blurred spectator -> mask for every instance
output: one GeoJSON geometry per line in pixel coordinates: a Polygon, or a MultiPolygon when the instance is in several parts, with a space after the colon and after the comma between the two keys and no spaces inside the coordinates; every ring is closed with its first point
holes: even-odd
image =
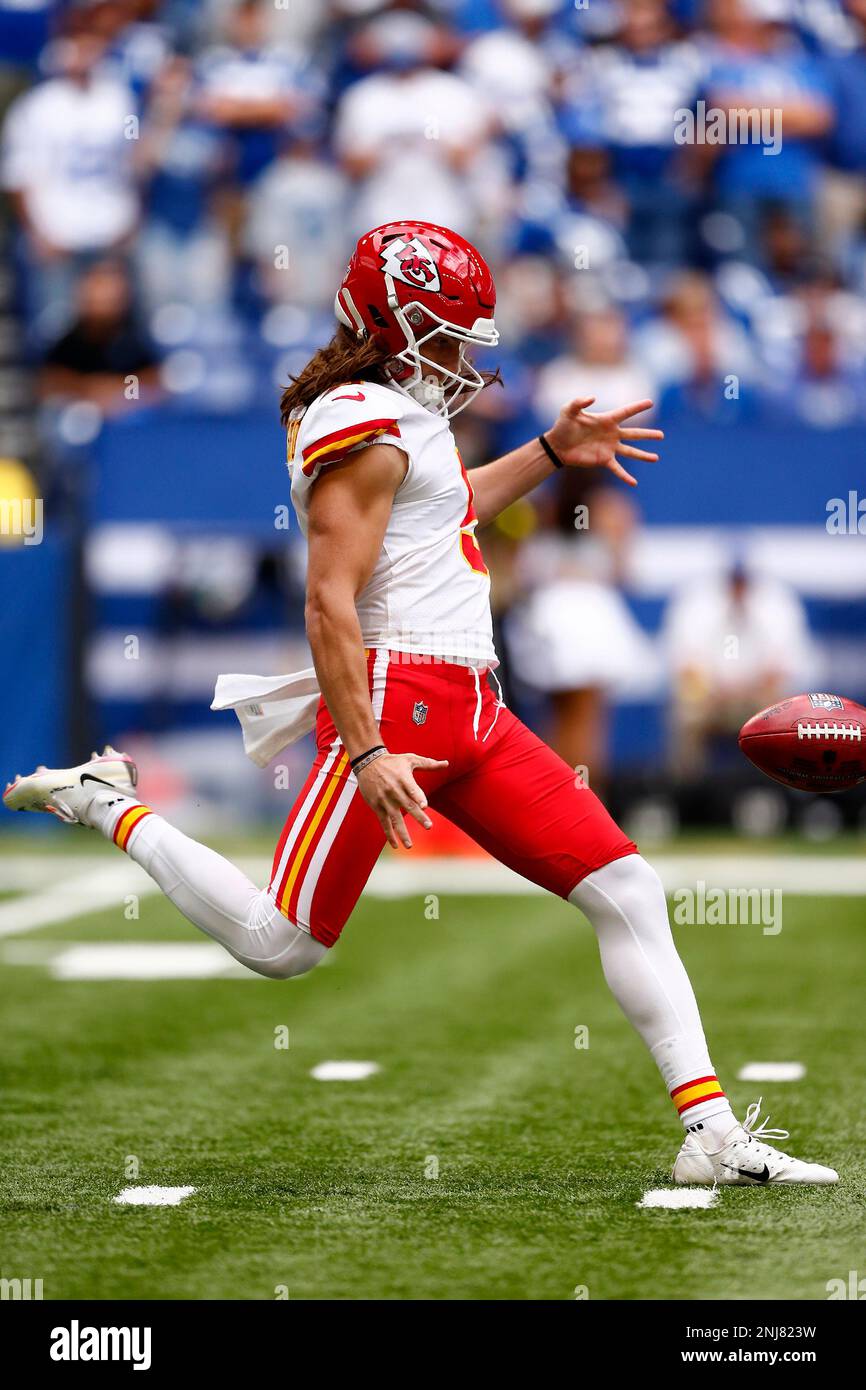
{"type": "Polygon", "coordinates": [[[221,304],[227,296],[231,279],[231,258],[228,238],[216,210],[220,178],[225,171],[226,155],[215,130],[193,111],[193,84],[190,63],[183,57],[173,57],[164,65],[153,84],[142,139],[140,159],[142,173],[148,177],[146,221],[136,243],[136,263],[139,271],[143,298],[151,312],[170,301],[196,305],[221,304]]]}
{"type": "Polygon", "coordinates": [[[258,0],[239,0],[227,13],[225,24],[225,42],[206,50],[196,67],[198,91],[196,113],[225,134],[236,178],[242,186],[250,182],[275,156],[281,136],[292,124],[314,117],[321,92],[304,50],[274,41],[270,31],[271,11],[258,0]]]}
{"type": "Polygon", "coordinates": [[[561,29],[554,22],[563,9],[560,0],[502,0],[500,10],[507,23],[479,35],[465,48],[460,65],[460,73],[495,109],[513,154],[513,176],[530,183],[557,181],[563,152],[554,114],[552,95],[561,67],[574,52],[573,44],[565,41],[561,29]]]}
{"type": "Polygon", "coordinates": [[[571,766],[588,768],[592,787],[603,788],[608,766],[607,706],[612,690],[626,683],[636,668],[649,662],[648,642],[619,592],[638,523],[634,504],[626,494],[572,470],[557,480],[549,526],[528,539],[517,564],[520,582],[529,595],[516,606],[505,623],[512,675],[549,698],[551,713],[550,743],[571,766]]]}
{"type": "Polygon", "coordinates": [[[707,770],[719,742],[730,752],[732,741],[744,721],[761,708],[815,680],[815,655],[802,602],[790,586],[751,574],[738,561],[726,572],[675,594],[668,607],[663,635],[671,670],[672,688],[670,761],[673,770],[682,777],[700,776],[707,770]]]}
{"type": "Polygon", "coordinates": [[[771,393],[794,373],[799,361],[802,336],[814,305],[819,302],[840,337],[839,347],[846,365],[860,364],[866,352],[866,301],[845,286],[841,270],[826,253],[819,253],[799,222],[786,209],[770,207],[764,217],[759,264],[742,260],[725,262],[718,271],[717,284],[724,303],[745,326],[763,367],[762,386],[771,393]]]}
{"type": "Polygon", "coordinates": [[[681,259],[687,247],[689,194],[682,175],[682,153],[674,138],[677,111],[691,108],[697,96],[701,72],[700,55],[691,43],[678,39],[665,0],[632,0],[617,11],[622,18],[614,43],[597,46],[566,90],[565,130],[578,143],[584,143],[592,130],[612,152],[614,174],[631,207],[627,238],[631,254],[637,260],[670,264],[681,259]]]}
{"type": "Polygon", "coordinates": [[[9,191],[23,233],[31,315],[44,339],[61,324],[71,308],[76,273],[88,260],[126,243],[137,223],[139,203],[133,176],[133,154],[136,136],[134,98],[127,87],[99,67],[105,50],[102,39],[78,30],[60,39],[50,53],[56,75],[36,85],[13,103],[4,128],[3,185],[9,191]]]}
{"type": "Polygon", "coordinates": [[[768,202],[785,205],[808,227],[812,224],[822,140],[831,128],[832,112],[828,88],[818,65],[785,24],[792,16],[791,0],[712,0],[709,9],[713,38],[708,47],[709,69],[705,90],[707,106],[731,116],[739,110],[762,112],[761,139],[732,138],[729,123],[727,143],[700,146],[706,161],[716,161],[713,173],[718,205],[739,224],[741,252],[747,257],[754,255],[760,219],[768,202]]]}
{"type": "Polygon", "coordinates": [[[506,263],[497,279],[496,321],[501,333],[503,345],[518,353],[525,363],[536,366],[547,361],[566,346],[568,321],[563,282],[549,258],[538,255],[518,255],[506,263]]]}
{"type": "Polygon", "coordinates": [[[64,399],[89,402],[98,406],[103,415],[115,414],[152,398],[157,388],[157,361],[151,344],[136,322],[132,309],[130,283],[123,264],[116,260],[105,260],[94,265],[82,275],[77,291],[77,312],[72,326],[47,352],[41,374],[41,394],[51,402],[64,399]]]}
{"type": "MultiPolygon", "coordinates": [[[[554,419],[564,403],[579,397],[595,397],[595,409],[608,410],[618,405],[654,397],[655,379],[643,356],[630,351],[626,320],[617,308],[610,307],[580,313],[576,323],[571,351],[554,359],[539,371],[535,405],[541,415],[554,419]]],[[[649,419],[649,413],[641,419],[649,419]]]]}
{"type": "Polygon", "coordinates": [[[440,47],[436,26],[418,14],[394,10],[381,16],[364,36],[378,60],[379,71],[352,85],[341,99],[335,115],[334,145],[347,173],[358,182],[352,225],[355,236],[390,219],[416,217],[445,225],[460,226],[466,236],[476,236],[479,214],[491,217],[507,184],[507,170],[488,142],[494,130],[494,117],[486,98],[461,77],[432,65],[440,47]]]}
{"type": "Polygon", "coordinates": [[[624,235],[628,217],[628,203],[620,187],[611,176],[611,164],[608,152],[599,145],[573,145],[566,156],[564,187],[560,190],[540,190],[536,184],[528,186],[520,198],[515,233],[515,251],[554,257],[569,271],[579,270],[583,275],[598,276],[608,295],[617,295],[623,290],[628,256],[624,235]]]}
{"type": "Polygon", "coordinates": [[[752,401],[756,386],[757,365],[744,330],[724,313],[710,279],[703,272],[687,271],[673,276],[661,303],[661,315],[639,330],[636,341],[639,358],[655,376],[663,393],[662,416],[689,409],[708,418],[741,420],[743,403],[752,401]]]}
{"type": "Polygon", "coordinates": [[[831,53],[824,58],[824,66],[832,96],[835,118],[827,147],[828,165],[824,172],[820,211],[822,241],[838,254],[843,254],[852,240],[863,240],[863,229],[866,222],[866,0],[842,0],[850,22],[850,45],[844,51],[831,53]]]}
{"type": "Polygon", "coordinates": [[[313,141],[298,141],[287,146],[278,159],[267,168],[251,188],[247,203],[247,221],[243,237],[244,251],[256,263],[261,293],[270,301],[290,301],[311,310],[328,303],[334,292],[335,270],[348,260],[352,240],[347,228],[349,200],[347,180],[313,141]]]}
{"type": "Polygon", "coordinates": [[[134,93],[138,108],[164,64],[168,61],[172,47],[172,34],[162,21],[160,0],[85,0],[87,31],[100,35],[106,45],[105,66],[134,93]]]}
{"type": "Polygon", "coordinates": [[[835,325],[830,307],[819,302],[810,307],[804,331],[798,338],[799,353],[793,371],[773,387],[771,398],[781,422],[794,421],[817,428],[838,428],[866,420],[866,376],[862,366],[855,363],[845,351],[844,339],[835,325]]]}

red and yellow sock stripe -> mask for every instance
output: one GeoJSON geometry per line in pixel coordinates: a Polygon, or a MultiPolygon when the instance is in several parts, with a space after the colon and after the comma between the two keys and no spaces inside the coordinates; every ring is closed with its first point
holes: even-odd
{"type": "Polygon", "coordinates": [[[114,843],[123,850],[127,849],[131,835],[144,818],[152,814],[151,809],[137,802],[122,812],[114,829],[113,838],[114,843]]]}
{"type": "Polygon", "coordinates": [[[716,1076],[711,1074],[699,1077],[679,1085],[671,1091],[671,1098],[680,1114],[703,1102],[720,1098],[724,1099],[725,1095],[716,1076]]]}

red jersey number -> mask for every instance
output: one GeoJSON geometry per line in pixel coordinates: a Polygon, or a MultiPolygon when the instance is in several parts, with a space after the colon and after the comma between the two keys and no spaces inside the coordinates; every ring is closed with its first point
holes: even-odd
{"type": "Polygon", "coordinates": [[[478,524],[478,520],[474,505],[474,494],[468,474],[458,451],[458,455],[462,477],[467,489],[468,505],[466,513],[459,530],[459,543],[464,558],[471,568],[480,574],[489,575],[475,532],[478,524]]]}

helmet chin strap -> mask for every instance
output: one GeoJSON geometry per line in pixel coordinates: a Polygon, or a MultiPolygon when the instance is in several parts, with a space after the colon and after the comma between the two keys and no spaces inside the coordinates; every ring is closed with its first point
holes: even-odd
{"type": "Polygon", "coordinates": [[[442,409],[445,403],[446,396],[444,384],[432,374],[413,381],[405,386],[405,390],[420,404],[437,413],[443,413],[442,409]]]}

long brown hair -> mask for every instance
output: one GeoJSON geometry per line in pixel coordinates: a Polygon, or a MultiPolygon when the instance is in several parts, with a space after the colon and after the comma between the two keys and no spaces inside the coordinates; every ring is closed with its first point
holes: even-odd
{"type": "Polygon", "coordinates": [[[280,416],[282,425],[287,427],[292,411],[306,407],[320,395],[340,385],[360,380],[386,383],[385,364],[392,354],[373,336],[362,342],[358,341],[349,328],[341,324],[328,344],[318,350],[311,360],[283,391],[280,404],[280,416]]]}
{"type": "MultiPolygon", "coordinates": [[[[389,378],[384,367],[393,355],[375,334],[360,343],[349,328],[341,324],[328,344],[319,350],[296,377],[291,377],[290,383],[283,391],[280,403],[280,418],[283,426],[287,427],[293,412],[307,407],[320,395],[338,386],[362,380],[386,384],[389,378]]],[[[495,382],[503,384],[499,369],[481,372],[487,386],[495,382]]]]}

